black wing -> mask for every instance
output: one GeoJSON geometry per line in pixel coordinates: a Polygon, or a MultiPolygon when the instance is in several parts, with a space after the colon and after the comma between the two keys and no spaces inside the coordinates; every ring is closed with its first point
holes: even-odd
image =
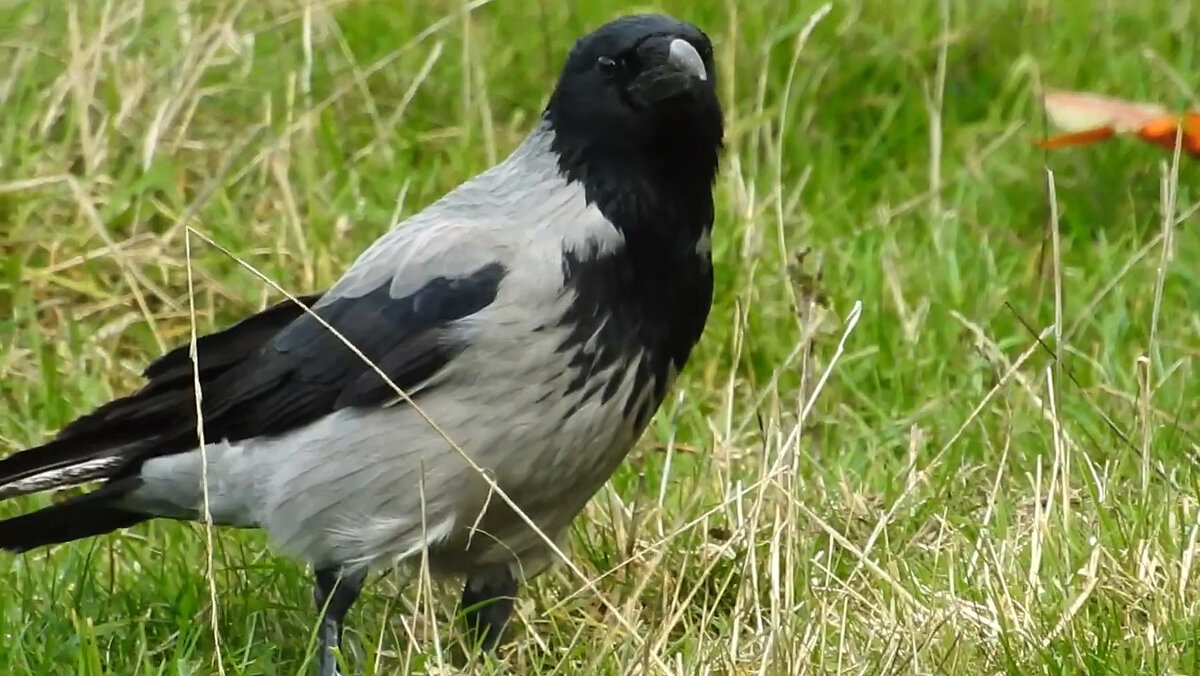
{"type": "MultiPolygon", "coordinates": [[[[327,328],[289,300],[257,314],[232,327],[197,340],[205,439],[230,441],[281,434],[341,408],[380,405],[397,397],[387,382],[327,328]]],[[[390,280],[364,296],[327,300],[313,311],[377,365],[400,389],[411,390],[439,371],[462,346],[447,330],[449,324],[491,305],[507,269],[493,262],[463,276],[434,278],[406,297],[394,298],[389,294],[390,280]]],[[[149,382],[134,394],[111,402],[69,424],[51,443],[0,459],[0,486],[40,473],[107,456],[119,456],[124,465],[107,476],[115,478],[133,473],[148,458],[191,450],[197,441],[192,366],[187,345],[165,355],[145,369],[149,382]]],[[[315,304],[319,296],[301,298],[306,305],[315,304]]]]}

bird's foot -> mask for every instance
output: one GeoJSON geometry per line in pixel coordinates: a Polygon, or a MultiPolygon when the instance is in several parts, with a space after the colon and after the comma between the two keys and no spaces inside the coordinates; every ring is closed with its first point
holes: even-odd
{"type": "Polygon", "coordinates": [[[314,598],[318,611],[322,612],[319,638],[320,642],[320,653],[318,663],[318,676],[341,676],[333,651],[340,648],[344,618],[360,593],[366,576],[366,570],[344,571],[338,568],[323,568],[317,570],[314,598]]]}
{"type": "Polygon", "coordinates": [[[505,628],[514,608],[517,589],[517,582],[507,566],[497,566],[469,576],[463,588],[460,606],[465,613],[471,644],[478,647],[483,652],[490,652],[499,644],[505,628]]]}

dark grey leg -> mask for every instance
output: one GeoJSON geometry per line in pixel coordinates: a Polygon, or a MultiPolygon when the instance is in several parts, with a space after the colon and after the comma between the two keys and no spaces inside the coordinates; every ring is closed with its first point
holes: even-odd
{"type": "Polygon", "coordinates": [[[361,569],[350,572],[344,572],[337,568],[324,568],[316,570],[314,598],[317,608],[322,614],[319,638],[321,651],[318,664],[320,676],[338,676],[339,672],[331,649],[340,647],[342,635],[343,621],[348,611],[358,597],[365,581],[366,569],[361,569]]]}
{"type": "Polygon", "coordinates": [[[461,599],[461,608],[466,611],[466,618],[472,644],[480,646],[482,652],[489,652],[497,646],[514,607],[517,590],[517,583],[507,566],[491,568],[469,576],[464,586],[461,599]]]}

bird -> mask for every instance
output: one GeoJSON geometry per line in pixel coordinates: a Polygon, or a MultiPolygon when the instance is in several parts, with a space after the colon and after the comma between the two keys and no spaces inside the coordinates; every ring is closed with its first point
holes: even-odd
{"type": "Polygon", "coordinates": [[[665,14],[630,14],[602,24],[573,43],[540,115],[508,156],[387,229],[326,290],[281,301],[194,342],[174,348],[148,364],[141,386],[74,419],[47,442],[0,458],[0,500],[86,484],[92,489],[0,522],[0,549],[16,554],[130,528],[156,518],[265,530],[270,548],[312,569],[319,639],[318,674],[337,675],[344,621],[370,571],[422,564],[436,578],[462,581],[461,616],[477,651],[493,653],[509,623],[520,584],[552,566],[569,526],[625,459],[689,361],[712,313],[714,194],[725,142],[712,41],[699,27],[665,14]]]}

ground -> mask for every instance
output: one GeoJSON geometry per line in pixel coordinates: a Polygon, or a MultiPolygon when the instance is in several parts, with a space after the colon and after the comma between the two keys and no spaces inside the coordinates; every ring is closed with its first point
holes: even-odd
{"type": "MultiPolygon", "coordinates": [[[[1198,109],[1200,10],[1191,2],[866,1],[744,3],[676,0],[659,7],[702,26],[713,37],[728,125],[714,242],[719,296],[704,338],[680,384],[628,461],[575,525],[567,564],[538,579],[522,600],[511,646],[476,673],[1182,674],[1200,672],[1196,486],[1198,295],[1196,220],[1200,164],[1130,139],[1046,154],[1032,145],[1046,130],[1038,99],[1042,87],[1074,88],[1198,109]]],[[[324,287],[387,226],[503,156],[533,124],[573,38],[617,14],[647,8],[619,3],[430,0],[424,3],[142,0],[57,3],[32,0],[0,6],[0,454],[40,442],[75,415],[134,387],[147,360],[188,339],[192,323],[207,331],[283,297],[238,260],[295,294],[324,287]]],[[[24,557],[0,556],[0,674],[297,674],[312,668],[314,622],[307,571],[271,553],[258,532],[214,531],[190,524],[161,523],[24,557]]],[[[373,582],[350,618],[346,658],[358,673],[432,672],[453,662],[452,591],[388,577],[373,582]]],[[[0,506],[6,516],[46,501],[31,497],[0,506]]]]}

